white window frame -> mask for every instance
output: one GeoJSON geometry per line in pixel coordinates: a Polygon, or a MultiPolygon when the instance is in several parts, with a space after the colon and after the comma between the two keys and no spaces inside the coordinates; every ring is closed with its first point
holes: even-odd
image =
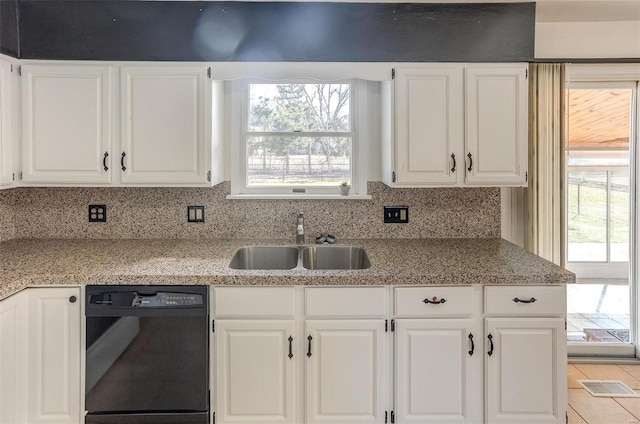
{"type": "MultiPolygon", "coordinates": [[[[367,128],[373,123],[368,121],[367,81],[355,79],[326,81],[312,78],[292,78],[283,80],[265,79],[245,79],[230,81],[231,103],[230,125],[231,153],[231,194],[226,198],[233,199],[369,199],[372,197],[367,194],[367,170],[368,152],[365,141],[369,136],[367,128]],[[286,84],[311,84],[319,82],[351,84],[351,104],[350,108],[351,120],[351,132],[344,134],[352,136],[350,157],[351,167],[351,187],[349,195],[345,196],[340,194],[338,183],[333,186],[316,187],[306,186],[276,186],[248,187],[247,170],[246,144],[248,128],[249,84],[254,83],[275,84],[279,83],[286,84]],[[300,192],[300,188],[304,188],[304,192],[300,192]]],[[[305,135],[312,135],[315,133],[305,133],[305,135]]]]}

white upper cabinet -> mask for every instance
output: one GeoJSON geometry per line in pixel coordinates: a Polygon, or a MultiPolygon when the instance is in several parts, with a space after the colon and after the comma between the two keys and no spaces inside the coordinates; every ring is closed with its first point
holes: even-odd
{"type": "Polygon", "coordinates": [[[527,177],[528,145],[528,115],[527,110],[528,102],[527,69],[523,66],[515,67],[469,67],[465,69],[466,113],[465,112],[467,174],[466,183],[472,185],[512,185],[517,186],[526,185],[527,177]]]}
{"type": "Polygon", "coordinates": [[[0,188],[7,188],[13,186],[15,181],[14,158],[18,149],[17,140],[17,132],[14,123],[17,116],[15,109],[17,106],[17,101],[15,93],[15,85],[16,80],[14,75],[17,74],[17,65],[15,66],[7,59],[0,57],[0,188]]]}
{"type": "Polygon", "coordinates": [[[40,64],[22,66],[23,132],[23,183],[62,184],[84,183],[95,184],[107,184],[111,182],[110,161],[112,138],[112,70],[110,66],[94,65],[59,65],[40,64]]]}
{"type": "Polygon", "coordinates": [[[122,66],[121,71],[121,149],[119,153],[120,167],[122,171],[122,184],[208,184],[210,165],[209,155],[211,151],[209,129],[206,124],[207,120],[208,100],[207,68],[203,66],[122,66]]]}
{"type": "Polygon", "coordinates": [[[527,186],[528,107],[527,64],[496,64],[488,65],[450,64],[446,65],[428,64],[396,69],[395,83],[383,85],[382,95],[383,181],[393,187],[497,186],[527,186]]]}
{"type": "Polygon", "coordinates": [[[462,167],[456,164],[463,164],[461,144],[463,137],[463,129],[460,124],[463,115],[462,88],[459,82],[462,77],[462,69],[454,67],[435,67],[431,68],[398,69],[396,76],[396,90],[397,173],[396,180],[397,184],[420,184],[425,181],[446,185],[456,185],[458,174],[464,175],[462,167]]]}

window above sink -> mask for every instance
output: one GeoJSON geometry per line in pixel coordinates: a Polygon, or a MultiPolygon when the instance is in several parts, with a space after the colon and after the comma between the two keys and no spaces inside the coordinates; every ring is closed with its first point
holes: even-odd
{"type": "Polygon", "coordinates": [[[309,78],[296,78],[287,80],[247,79],[232,81],[231,146],[231,198],[367,198],[367,166],[366,131],[368,116],[366,80],[321,80],[309,78]],[[340,186],[344,183],[351,186],[348,195],[341,194],[340,186]]]}

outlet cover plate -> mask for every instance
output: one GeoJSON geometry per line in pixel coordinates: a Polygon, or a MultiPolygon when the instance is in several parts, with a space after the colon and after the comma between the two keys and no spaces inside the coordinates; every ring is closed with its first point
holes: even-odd
{"type": "Polygon", "coordinates": [[[409,223],[408,212],[408,206],[400,206],[390,207],[384,206],[384,223],[409,223]]]}
{"type": "Polygon", "coordinates": [[[105,204],[101,205],[88,205],[88,222],[107,222],[107,208],[105,204]]]}
{"type": "Polygon", "coordinates": [[[193,222],[197,223],[204,222],[204,206],[188,206],[187,209],[187,222],[193,222]]]}

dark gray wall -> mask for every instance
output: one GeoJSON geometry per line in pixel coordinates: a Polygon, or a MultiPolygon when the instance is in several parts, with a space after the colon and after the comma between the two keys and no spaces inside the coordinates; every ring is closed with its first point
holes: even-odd
{"type": "Polygon", "coordinates": [[[532,61],[534,52],[535,3],[471,4],[320,3],[278,2],[116,1],[84,0],[61,1],[19,0],[20,58],[34,59],[208,61],[479,61],[532,61]]]}
{"type": "Polygon", "coordinates": [[[18,38],[17,0],[0,0],[0,52],[15,57],[19,57],[19,36],[18,38]]]}

